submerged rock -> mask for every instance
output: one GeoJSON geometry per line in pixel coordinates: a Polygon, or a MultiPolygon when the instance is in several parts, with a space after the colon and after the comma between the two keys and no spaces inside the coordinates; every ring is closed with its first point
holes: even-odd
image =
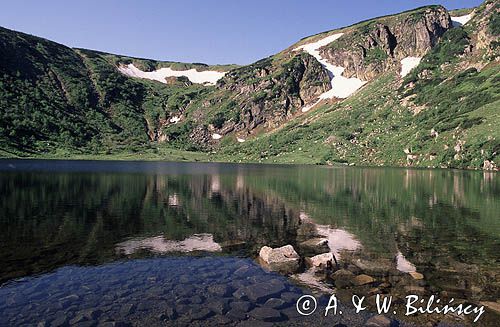
{"type": "Polygon", "coordinates": [[[333,280],[336,287],[339,288],[345,288],[351,286],[353,282],[354,276],[354,275],[351,271],[344,269],[342,269],[337,271],[330,276],[333,280]]]}
{"type": "Polygon", "coordinates": [[[498,314],[500,314],[500,303],[497,302],[483,301],[484,302],[480,302],[480,304],[485,306],[489,309],[497,313],[498,314]]]}
{"type": "Polygon", "coordinates": [[[376,315],[367,320],[367,321],[365,325],[367,327],[389,327],[391,324],[391,320],[388,318],[382,315],[376,315]]]}
{"type": "Polygon", "coordinates": [[[282,317],[281,313],[277,310],[270,308],[266,307],[262,307],[260,308],[256,308],[249,313],[250,316],[258,320],[260,320],[268,322],[273,322],[278,321],[282,319],[282,317]]]}
{"type": "Polygon", "coordinates": [[[262,303],[268,299],[277,296],[282,293],[285,289],[285,285],[281,281],[277,280],[272,280],[265,283],[260,283],[252,285],[246,287],[245,292],[248,298],[255,303],[262,303]]]}
{"type": "Polygon", "coordinates": [[[294,273],[299,269],[300,257],[291,245],[287,245],[279,248],[271,248],[266,246],[262,247],[259,253],[259,257],[261,261],[268,269],[285,274],[290,274],[294,273]]]}
{"type": "Polygon", "coordinates": [[[353,280],[353,284],[357,286],[359,286],[369,284],[375,282],[375,280],[373,277],[366,275],[362,274],[364,275],[359,275],[354,278],[353,280]]]}
{"type": "Polygon", "coordinates": [[[367,274],[374,276],[385,276],[390,275],[392,271],[396,270],[395,267],[395,263],[390,260],[386,259],[380,259],[372,261],[365,260],[361,259],[357,259],[352,263],[362,271],[367,274]]]}
{"type": "Polygon", "coordinates": [[[277,298],[270,298],[265,302],[264,306],[267,307],[275,309],[280,309],[286,306],[287,304],[284,300],[277,298]]]}
{"type": "Polygon", "coordinates": [[[413,279],[417,280],[421,280],[425,278],[424,277],[423,274],[416,272],[410,272],[409,275],[414,278],[413,279]]]}

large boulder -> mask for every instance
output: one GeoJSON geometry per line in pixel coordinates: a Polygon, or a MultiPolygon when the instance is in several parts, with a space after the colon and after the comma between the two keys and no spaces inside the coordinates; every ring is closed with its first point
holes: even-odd
{"type": "Polygon", "coordinates": [[[259,258],[261,263],[270,270],[278,272],[284,274],[292,274],[298,271],[300,267],[300,257],[291,245],[288,245],[274,249],[267,246],[262,247],[259,253],[259,258]]]}
{"type": "Polygon", "coordinates": [[[328,240],[327,238],[320,238],[316,237],[300,243],[299,246],[301,253],[306,255],[311,254],[322,254],[329,251],[328,240]]]}

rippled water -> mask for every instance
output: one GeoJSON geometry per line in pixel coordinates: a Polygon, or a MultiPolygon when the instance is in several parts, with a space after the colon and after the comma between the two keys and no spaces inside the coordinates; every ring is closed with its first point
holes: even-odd
{"type": "MultiPolygon", "coordinates": [[[[286,325],[334,325],[341,322],[348,325],[361,325],[374,313],[350,314],[325,320],[299,318],[294,308],[296,297],[320,290],[335,292],[344,304],[354,294],[366,295],[369,301],[377,293],[403,298],[407,294],[435,295],[475,304],[487,303],[488,310],[477,325],[496,326],[500,288],[500,181],[498,173],[469,171],[245,165],[131,162],[25,161],[2,160],[0,164],[0,284],[0,325],[91,325],[129,322],[134,325],[233,325],[244,321],[251,325],[263,320],[286,325]],[[254,261],[261,247],[291,244],[301,253],[299,244],[313,235],[328,238],[328,251],[334,253],[340,268],[355,275],[366,274],[376,281],[367,286],[341,283],[329,274],[315,275],[305,270],[289,278],[265,271],[254,261]],[[257,289],[263,285],[275,285],[261,296],[240,294],[246,290],[257,289]],[[410,277],[415,272],[422,274],[423,279],[410,277]]],[[[402,324],[440,323],[444,316],[421,315],[409,318],[397,314],[390,317],[402,324]]],[[[458,317],[446,317],[444,324],[468,325],[471,321],[458,317]]]]}

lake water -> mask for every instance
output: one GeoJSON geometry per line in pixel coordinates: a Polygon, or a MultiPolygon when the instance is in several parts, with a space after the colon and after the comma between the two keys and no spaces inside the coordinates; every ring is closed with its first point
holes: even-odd
{"type": "MultiPolygon", "coordinates": [[[[444,301],[454,298],[456,303],[485,305],[486,311],[475,326],[497,326],[500,294],[500,177],[492,172],[374,168],[347,168],[184,163],[0,160],[0,326],[35,325],[45,326],[148,325],[188,326],[281,324],[290,325],[361,326],[375,314],[374,300],[377,294],[392,295],[397,306],[401,306],[406,295],[437,296],[444,301]],[[328,239],[328,250],[334,253],[338,263],[331,271],[315,274],[305,268],[292,276],[282,276],[262,268],[255,260],[262,245],[276,247],[291,244],[302,255],[300,243],[317,234],[328,239]],[[308,317],[298,316],[295,306],[296,300],[305,293],[318,296],[320,305],[326,305],[324,292],[335,292],[345,314],[325,317],[318,312],[308,317]],[[368,275],[373,281],[361,285],[335,277],[334,272],[340,269],[350,276],[368,275]],[[366,297],[367,310],[354,315],[350,299],[353,294],[366,297]]],[[[396,314],[386,314],[396,325],[471,325],[472,316],[425,314],[406,317],[399,307],[396,314]]]]}

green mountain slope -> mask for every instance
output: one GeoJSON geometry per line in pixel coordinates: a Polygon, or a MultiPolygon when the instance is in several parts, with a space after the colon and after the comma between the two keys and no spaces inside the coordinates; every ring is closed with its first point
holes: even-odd
{"type": "Polygon", "coordinates": [[[498,41],[498,4],[487,2],[474,11],[474,17],[471,22],[463,27],[453,28],[446,31],[439,42],[425,55],[418,67],[402,80],[394,69],[388,69],[363,89],[348,99],[334,104],[327,104],[305,116],[290,122],[275,132],[255,139],[244,145],[236,145],[223,149],[223,153],[236,160],[275,163],[306,163],[323,164],[342,163],[346,164],[476,168],[483,167],[485,160],[499,162],[500,150],[500,73],[498,41]]]}
{"type": "Polygon", "coordinates": [[[491,169],[500,162],[499,63],[500,6],[494,1],[488,0],[477,8],[452,11],[452,16],[471,15],[472,19],[463,26],[454,26],[449,13],[441,6],[423,7],[396,15],[377,18],[306,38],[277,54],[248,66],[189,64],[134,58],[81,49],[72,49],[44,39],[0,28],[0,156],[96,158],[129,158],[207,160],[246,162],[378,165],[450,167],[491,169]],[[317,51],[331,65],[343,67],[343,77],[360,79],[366,85],[346,99],[317,99],[332,88],[331,77],[318,60],[299,47],[336,35],[343,33],[317,51]],[[216,85],[193,84],[187,77],[166,78],[165,83],[127,76],[119,70],[130,64],[146,73],[168,67],[174,70],[218,71],[227,73],[216,85]],[[402,59],[421,58],[420,64],[407,75],[401,78],[402,59]]]}
{"type": "MultiPolygon", "coordinates": [[[[117,65],[132,62],[141,68],[149,65],[174,67],[188,69],[195,68],[199,70],[210,68],[201,64],[168,63],[117,56],[88,50],[74,49],[40,38],[0,28],[0,56],[2,60],[0,68],[0,146],[5,154],[36,155],[58,151],[62,153],[109,153],[115,151],[140,151],[150,147],[151,141],[155,141],[155,129],[154,122],[165,118],[193,99],[199,96],[210,88],[192,84],[186,85],[181,78],[166,86],[152,81],[130,78],[117,71],[117,65]]],[[[216,69],[229,69],[221,66],[216,69]]]]}

